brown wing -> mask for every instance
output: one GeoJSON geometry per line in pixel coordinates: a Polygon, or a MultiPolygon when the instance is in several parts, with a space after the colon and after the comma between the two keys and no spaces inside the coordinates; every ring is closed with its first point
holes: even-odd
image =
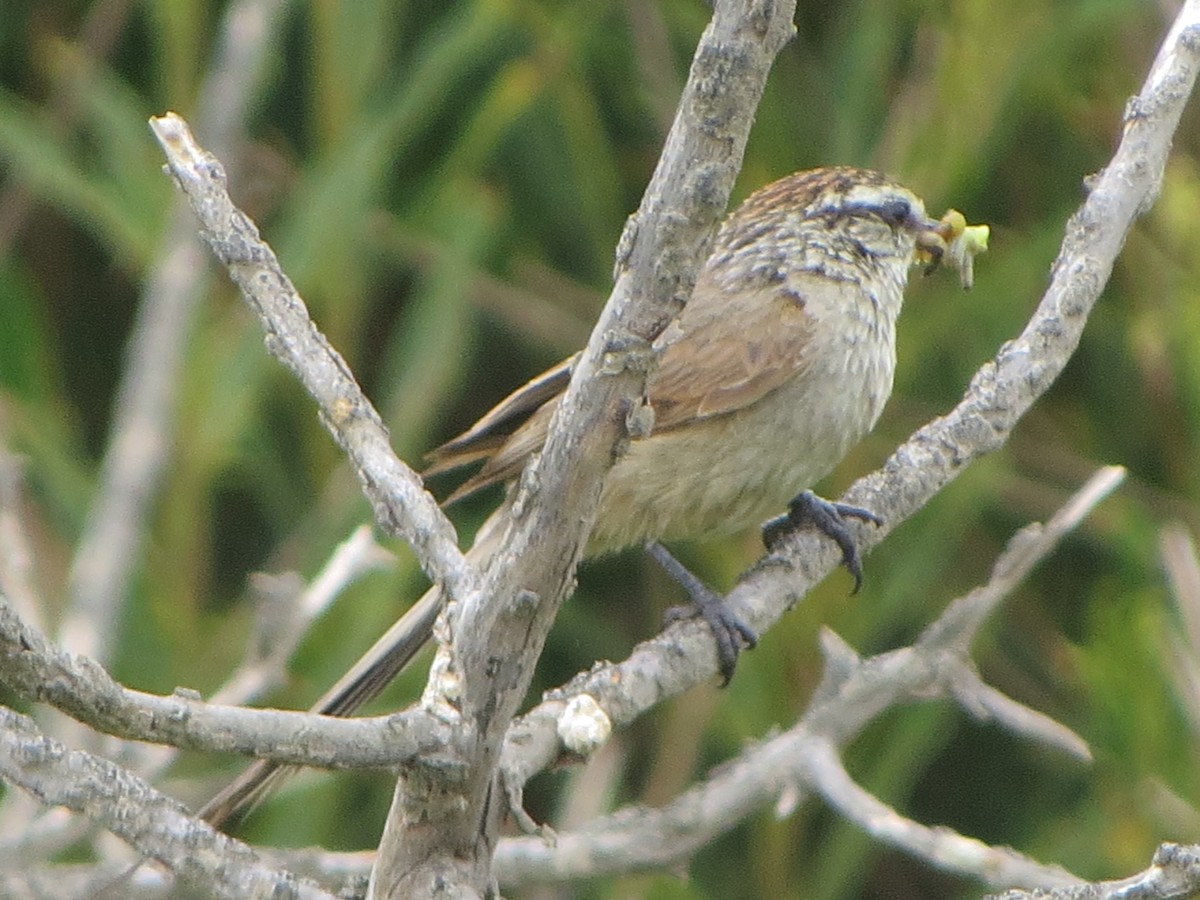
{"type": "Polygon", "coordinates": [[[428,476],[452,470],[482,460],[487,460],[482,470],[453,492],[445,502],[452,502],[491,484],[507,480],[519,473],[529,455],[539,449],[544,440],[550,417],[560,395],[567,386],[573,366],[578,357],[576,353],[556,366],[542,373],[508,396],[464,433],[427,454],[429,464],[422,474],[428,476]]]}
{"type": "Polygon", "coordinates": [[[562,394],[552,397],[532,413],[527,420],[496,449],[488,456],[481,470],[461,485],[447,497],[445,503],[451,503],[493,484],[506,482],[518,476],[533,453],[541,450],[547,435],[551,418],[562,394]]]}
{"type": "Polygon", "coordinates": [[[427,454],[428,466],[423,475],[432,475],[451,470],[491,456],[541,406],[564,391],[569,380],[572,368],[579,355],[578,352],[552,368],[542,373],[512,393],[475,423],[470,429],[427,454]]]}
{"type": "MultiPolygon", "coordinates": [[[[646,391],[655,414],[653,433],[676,428],[694,421],[726,414],[748,406],[792,378],[803,368],[812,322],[801,296],[772,287],[764,287],[756,301],[732,313],[714,287],[702,280],[692,301],[659,340],[662,357],[646,391]],[[739,322],[729,322],[730,315],[738,315],[739,322]]],[[[531,455],[543,446],[553,413],[569,379],[577,354],[514,392],[462,435],[432,452],[427,476],[483,459],[486,464],[447,498],[450,503],[487,486],[517,477],[531,455]]]]}
{"type": "Polygon", "coordinates": [[[690,316],[696,301],[686,307],[677,327],[671,326],[660,341],[663,346],[658,369],[648,385],[648,396],[655,413],[654,431],[674,429],[692,422],[733,412],[752,404],[794,377],[804,366],[813,322],[800,295],[767,286],[753,302],[741,303],[737,310],[715,308],[715,304],[703,304],[690,316]],[[737,316],[739,321],[731,323],[730,316],[737,316]]]}

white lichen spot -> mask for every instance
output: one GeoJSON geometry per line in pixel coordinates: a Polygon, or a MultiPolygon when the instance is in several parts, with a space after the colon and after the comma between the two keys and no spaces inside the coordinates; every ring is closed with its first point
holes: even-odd
{"type": "Polygon", "coordinates": [[[557,722],[557,733],[566,748],[577,755],[586,757],[605,744],[611,734],[612,728],[611,720],[591,695],[581,694],[569,699],[557,722]]]}

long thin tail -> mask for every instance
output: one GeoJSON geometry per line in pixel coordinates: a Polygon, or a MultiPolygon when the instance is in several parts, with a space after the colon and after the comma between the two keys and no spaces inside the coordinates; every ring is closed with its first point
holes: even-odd
{"type": "MultiPolygon", "coordinates": [[[[435,587],[427,591],[309,710],[314,713],[345,717],[372,699],[401,672],[428,640],[442,605],[441,591],[435,587]]],[[[197,816],[217,828],[227,831],[277,784],[298,768],[259,759],[211,799],[197,812],[197,816]]],[[[124,894],[128,882],[144,861],[144,857],[97,891],[93,896],[98,900],[107,900],[124,894]]]]}
{"type": "MultiPolygon", "coordinates": [[[[361,658],[310,708],[309,712],[346,718],[375,697],[402,671],[428,640],[443,604],[442,592],[435,586],[430,589],[387,630],[361,658]]],[[[275,785],[293,772],[297,768],[259,759],[203,806],[196,815],[216,827],[225,830],[243,815],[275,785]]],[[[483,523],[466,559],[480,571],[497,548],[504,525],[509,519],[506,501],[483,523]]]]}
{"type": "MultiPolygon", "coordinates": [[[[398,620],[310,709],[311,713],[346,717],[379,694],[405,667],[427,642],[442,606],[441,591],[434,586],[398,620]]],[[[205,804],[196,814],[215,827],[225,829],[233,824],[278,783],[294,772],[297,768],[259,759],[205,804]]]]}

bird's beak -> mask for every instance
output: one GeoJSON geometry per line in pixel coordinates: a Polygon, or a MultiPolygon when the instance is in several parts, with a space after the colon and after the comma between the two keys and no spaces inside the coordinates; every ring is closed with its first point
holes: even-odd
{"type": "Polygon", "coordinates": [[[987,249],[990,230],[988,225],[970,225],[961,212],[950,208],[937,222],[927,220],[918,231],[916,239],[918,261],[925,263],[927,275],[943,264],[948,264],[959,272],[961,283],[964,289],[970,289],[973,283],[973,258],[987,249]]]}
{"type": "Polygon", "coordinates": [[[925,267],[924,274],[928,276],[938,268],[941,263],[947,248],[947,228],[943,222],[927,218],[923,218],[918,224],[916,232],[916,243],[918,259],[925,267]]]}

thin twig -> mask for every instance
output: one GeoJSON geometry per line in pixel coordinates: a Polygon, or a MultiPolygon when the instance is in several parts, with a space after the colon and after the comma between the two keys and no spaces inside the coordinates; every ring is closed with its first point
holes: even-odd
{"type": "MultiPolygon", "coordinates": [[[[147,289],[138,309],[99,481],[70,570],[70,606],[59,633],[62,646],[103,663],[109,661],[119,610],[137,559],[146,517],[171,446],[170,435],[181,365],[196,305],[207,287],[206,268],[186,205],[178,203],[170,220],[161,253],[146,279],[147,289]]],[[[222,152],[232,157],[247,108],[261,83],[273,36],[288,0],[239,0],[228,8],[219,38],[216,57],[200,90],[200,118],[222,152]]]]}
{"type": "Polygon", "coordinates": [[[1160,535],[1160,556],[1167,574],[1171,594],[1183,628],[1167,627],[1164,637],[1168,650],[1167,669],[1174,689],[1195,733],[1200,734],[1200,563],[1192,537],[1180,524],[1164,527],[1160,535]]]}
{"type": "Polygon", "coordinates": [[[855,783],[843,766],[834,745],[828,741],[810,741],[804,753],[807,783],[819,790],[823,798],[841,814],[875,839],[919,858],[942,870],[983,879],[991,888],[1018,885],[1061,886],[1080,884],[1083,880],[1058,867],[1045,865],[1006,847],[994,847],[944,827],[928,827],[903,816],[855,783]]]}
{"type": "MultiPolygon", "coordinates": [[[[1087,746],[1068,729],[988,688],[984,691],[963,678],[964,662],[974,630],[962,624],[978,620],[962,615],[964,600],[955,600],[926,632],[940,637],[865,659],[829,630],[823,633],[825,674],[809,708],[791,729],[748,749],[662,809],[624,809],[572,833],[558,833],[554,843],[516,837],[503,843],[497,853],[497,874],[505,885],[588,876],[677,864],[751,814],[773,804],[790,812],[811,788],[834,794],[837,804],[861,808],[861,796],[850,796],[838,783],[817,783],[814,778],[828,767],[822,757],[828,747],[843,746],[885,711],[905,703],[946,696],[964,704],[971,713],[992,712],[1000,724],[1087,760],[1087,746]]],[[[1120,483],[1122,470],[1110,466],[1094,475],[1046,525],[1023,528],[1009,543],[994,569],[992,581],[963,598],[987,597],[986,611],[994,611],[1000,598],[1015,587],[1011,574],[1024,573],[1053,550],[1063,536],[1120,483]]],[[[956,859],[957,870],[977,875],[995,885],[1015,884],[1018,875],[1051,885],[1077,880],[1063,869],[1038,863],[1002,848],[987,848],[987,852],[966,856],[956,859]]],[[[519,787],[527,773],[518,767],[526,760],[531,740],[542,745],[542,716],[561,713],[561,697],[536,709],[512,730],[506,782],[519,787]]],[[[906,832],[915,838],[903,847],[913,853],[933,845],[937,850],[985,847],[968,839],[928,844],[928,829],[910,822],[906,832]]],[[[949,859],[938,855],[931,860],[941,866],[949,859]]]]}
{"type": "Polygon", "coordinates": [[[393,766],[426,752],[454,745],[455,729],[420,709],[381,717],[348,720],[303,713],[228,707],[205,703],[193,692],[179,691],[167,697],[130,690],[117,683],[94,660],[60,651],[21,619],[0,594],[0,668],[5,686],[27,699],[47,702],[97,730],[126,739],[170,744],[181,748],[240,753],[289,763],[341,768],[393,766]]]}
{"type": "Polygon", "coordinates": [[[1168,577],[1170,589],[1183,626],[1182,633],[1190,652],[1200,660],[1200,561],[1197,557],[1195,542],[1189,532],[1180,524],[1165,526],[1160,535],[1160,555],[1168,577]]]}
{"type": "Polygon", "coordinates": [[[926,628],[918,640],[920,645],[933,649],[962,649],[969,646],[982,622],[992,613],[998,604],[1026,579],[1031,570],[1054,549],[1064,536],[1075,528],[1097,503],[1112,492],[1125,478],[1126,470],[1118,465],[1099,469],[1078,492],[1046,524],[1030,524],[1016,534],[996,561],[989,582],[954,602],[939,619],[926,628]]]}
{"type": "Polygon", "coordinates": [[[382,419],[356,382],[347,364],[311,321],[305,305],[281,267],[273,250],[262,240],[255,225],[229,198],[224,170],[220,162],[197,144],[186,122],[173,113],[151,119],[151,128],[167,156],[170,170],[201,222],[202,235],[240,289],[246,302],[261,319],[268,351],[292,371],[317,403],[323,424],[346,452],[375,511],[376,521],[390,533],[406,540],[413,547],[426,574],[452,597],[460,598],[474,592],[476,575],[457,547],[455,530],[417,475],[393,453],[382,419]]]}
{"type": "Polygon", "coordinates": [[[1164,843],[1156,850],[1151,866],[1139,874],[1120,880],[1033,891],[1011,890],[999,895],[991,895],[984,900],[1183,900],[1194,896],[1200,889],[1200,846],[1164,843]]]}
{"type": "Polygon", "coordinates": [[[984,682],[974,667],[965,660],[959,660],[955,670],[948,675],[949,689],[960,706],[980,721],[990,721],[1017,735],[1065,753],[1084,763],[1092,763],[1093,757],[1087,743],[1076,733],[1061,723],[1012,699],[984,682]]]}
{"type": "Polygon", "coordinates": [[[21,518],[23,467],[19,459],[0,446],[0,594],[6,595],[20,615],[39,629],[45,629],[44,613],[45,605],[34,584],[32,555],[21,518]]]}
{"type": "MultiPolygon", "coordinates": [[[[133,327],[122,381],[118,389],[111,430],[95,491],[70,569],[68,602],[58,634],[63,646],[102,662],[109,659],[121,605],[139,557],[137,550],[171,445],[169,438],[182,361],[195,306],[207,287],[207,269],[185,203],[176,203],[156,262],[147,274],[146,286],[133,327]]],[[[268,50],[288,0],[235,0],[226,12],[216,44],[214,60],[198,93],[199,116],[224,152],[232,152],[248,106],[262,82],[268,50]]],[[[125,3],[96,3],[84,28],[84,44],[100,52],[111,43],[125,17],[125,3]]],[[[84,745],[92,736],[63,716],[45,722],[61,740],[84,745]]],[[[16,185],[15,205],[1,230],[0,243],[6,243],[19,227],[21,188],[16,185]]],[[[73,118],[73,99],[64,95],[63,116],[73,118]]]]}
{"type": "Polygon", "coordinates": [[[262,618],[271,619],[257,627],[245,660],[210,698],[211,704],[244,705],[282,681],[286,664],[316,618],[325,611],[342,591],[367,572],[393,564],[394,556],[376,542],[369,525],[361,525],[344,541],[337,546],[318,575],[283,608],[264,613],[262,618]],[[259,645],[268,634],[270,639],[260,649],[259,645]]]}
{"type": "Polygon", "coordinates": [[[161,794],[126,770],[102,758],[79,751],[73,751],[41,733],[31,720],[0,707],[0,773],[6,781],[34,795],[46,805],[67,807],[105,826],[141,853],[170,867],[185,883],[201,885],[208,895],[222,898],[283,897],[331,899],[331,895],[289,873],[272,870],[262,865],[252,849],[192,818],[177,802],[161,794]],[[144,815],[127,815],[131,803],[144,815]]]}
{"type": "MultiPolygon", "coordinates": [[[[312,623],[345,588],[365,572],[391,563],[393,555],[376,543],[370,526],[358,526],[347,540],[338,545],[324,567],[307,587],[297,591],[283,610],[275,610],[270,614],[277,624],[258,628],[249,644],[245,660],[206,701],[213,707],[237,707],[249,703],[284,680],[287,662],[312,623]]],[[[166,769],[177,756],[178,747],[140,742],[124,746],[136,750],[136,765],[130,761],[128,751],[115,761],[129,766],[142,777],[152,781],[166,769]]]]}

